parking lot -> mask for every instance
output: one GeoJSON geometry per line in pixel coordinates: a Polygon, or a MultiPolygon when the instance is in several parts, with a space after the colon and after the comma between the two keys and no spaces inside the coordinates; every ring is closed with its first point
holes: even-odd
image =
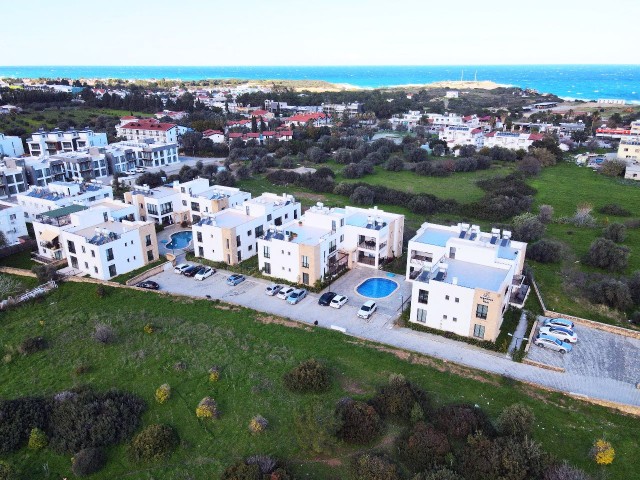
{"type": "Polygon", "coordinates": [[[532,345],[527,356],[528,359],[551,366],[564,368],[566,372],[596,379],[609,378],[634,385],[640,382],[640,364],[638,360],[640,356],[640,340],[576,324],[574,330],[578,337],[578,342],[574,344],[571,352],[563,355],[558,352],[532,345]]]}

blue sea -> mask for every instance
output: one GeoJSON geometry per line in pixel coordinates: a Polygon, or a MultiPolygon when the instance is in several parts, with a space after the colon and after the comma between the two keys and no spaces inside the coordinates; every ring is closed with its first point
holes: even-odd
{"type": "Polygon", "coordinates": [[[222,66],[218,67],[194,66],[0,66],[0,77],[29,78],[51,77],[78,78],[163,79],[198,80],[203,79],[241,79],[320,80],[366,88],[371,88],[431,83],[437,81],[460,80],[487,80],[502,84],[534,89],[546,93],[552,93],[564,98],[588,100],[602,98],[623,99],[630,103],[640,104],[640,65],[551,65],[469,66],[222,66]]]}

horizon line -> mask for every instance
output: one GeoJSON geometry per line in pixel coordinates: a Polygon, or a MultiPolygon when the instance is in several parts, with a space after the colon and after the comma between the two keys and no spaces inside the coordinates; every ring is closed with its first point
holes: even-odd
{"type": "Polygon", "coordinates": [[[288,65],[284,64],[274,65],[255,64],[251,65],[247,64],[227,65],[170,65],[148,64],[107,64],[103,65],[91,64],[35,64],[13,65],[0,65],[0,68],[69,67],[144,67],[167,68],[231,68],[245,67],[288,68],[293,67],[297,68],[314,67],[334,67],[338,68],[351,67],[449,67],[470,66],[485,67],[508,66],[640,66],[640,63],[505,63],[485,64],[463,63],[453,63],[449,64],[314,64],[292,64],[288,65]]]}

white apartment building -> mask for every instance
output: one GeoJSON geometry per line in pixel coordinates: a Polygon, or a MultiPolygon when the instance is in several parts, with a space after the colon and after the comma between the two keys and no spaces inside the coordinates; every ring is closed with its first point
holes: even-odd
{"type": "Polygon", "coordinates": [[[474,147],[478,150],[482,148],[484,144],[484,135],[481,128],[474,128],[464,125],[466,126],[450,126],[446,127],[441,131],[439,133],[439,139],[446,141],[448,148],[452,149],[457,146],[465,146],[469,145],[474,147]]]}
{"type": "Polygon", "coordinates": [[[22,167],[10,166],[12,164],[5,159],[5,163],[0,164],[0,198],[5,198],[26,191],[26,183],[22,167]]]}
{"type": "Polygon", "coordinates": [[[125,166],[130,169],[135,166],[142,167],[159,167],[174,164],[179,162],[178,153],[178,146],[176,142],[170,143],[148,138],[140,140],[131,140],[113,143],[101,151],[107,156],[108,162],[111,167],[111,173],[124,171],[125,166]]]}
{"type": "Polygon", "coordinates": [[[32,187],[28,191],[16,194],[16,202],[23,208],[25,217],[28,221],[32,221],[40,214],[63,207],[75,204],[89,206],[107,199],[113,199],[113,194],[112,187],[108,185],[89,183],[61,182],[56,181],[50,183],[45,187],[32,187]]]}
{"type": "Polygon", "coordinates": [[[393,130],[397,129],[401,125],[407,128],[408,131],[412,131],[421,121],[424,114],[420,111],[409,111],[409,112],[392,116],[389,120],[393,130]]]}
{"type": "Polygon", "coordinates": [[[364,111],[364,107],[362,103],[356,102],[345,104],[328,104],[322,103],[321,106],[324,113],[332,117],[341,118],[346,115],[350,118],[354,117],[364,111]]]}
{"type": "Polygon", "coordinates": [[[225,143],[225,139],[224,132],[217,130],[208,129],[203,132],[203,138],[209,139],[210,140],[214,143],[225,143]]]}
{"type": "Polygon", "coordinates": [[[234,187],[230,187],[217,185],[209,187],[207,179],[197,179],[186,184],[175,183],[182,195],[182,206],[189,208],[191,221],[195,223],[199,222],[202,218],[210,216],[226,209],[232,208],[243,205],[243,203],[251,199],[251,194],[234,187]]]}
{"type": "Polygon", "coordinates": [[[625,174],[624,178],[633,180],[640,181],[640,163],[631,163],[626,165],[625,174]]]}
{"type": "Polygon", "coordinates": [[[285,194],[281,196],[270,193],[265,193],[253,199],[248,199],[243,202],[232,207],[204,217],[193,225],[194,253],[199,256],[210,260],[234,265],[258,253],[258,241],[268,229],[270,225],[282,225],[301,218],[301,205],[291,196],[285,194]]]}
{"type": "Polygon", "coordinates": [[[541,140],[544,138],[544,134],[532,133],[524,133],[500,131],[494,131],[485,135],[484,146],[490,148],[495,146],[515,150],[527,150],[532,146],[533,142],[541,140]]]}
{"type": "Polygon", "coordinates": [[[53,155],[60,153],[77,151],[86,148],[96,146],[98,147],[107,145],[107,137],[106,133],[96,133],[89,129],[62,131],[57,129],[52,131],[45,131],[41,129],[32,134],[31,139],[26,141],[29,148],[30,155],[35,157],[53,155]]]}
{"type": "Polygon", "coordinates": [[[87,150],[68,152],[49,156],[52,161],[59,161],[63,166],[67,180],[76,181],[86,181],[93,179],[107,176],[109,174],[108,165],[105,155],[96,148],[92,148],[87,150]]]}
{"type": "Polygon", "coordinates": [[[498,335],[504,314],[510,302],[512,293],[516,293],[523,281],[522,272],[527,244],[511,240],[511,232],[492,229],[491,233],[481,232],[479,226],[464,224],[449,226],[424,223],[413,239],[409,241],[408,248],[406,279],[412,282],[410,321],[432,328],[452,332],[458,335],[494,341],[498,335]]]}
{"type": "Polygon", "coordinates": [[[24,212],[20,206],[9,202],[0,201],[0,230],[4,235],[7,245],[11,245],[20,243],[20,237],[26,236],[28,235],[25,221],[24,212]]]}
{"type": "Polygon", "coordinates": [[[14,136],[7,136],[0,132],[0,159],[4,156],[11,156],[15,157],[24,155],[24,149],[22,141],[20,137],[14,136]]]}
{"type": "Polygon", "coordinates": [[[632,122],[627,136],[623,136],[620,140],[617,156],[620,159],[633,162],[640,162],[640,119],[632,122]]]}
{"type": "Polygon", "coordinates": [[[139,141],[151,138],[156,142],[161,143],[168,143],[177,144],[179,135],[178,126],[173,123],[163,123],[154,118],[150,118],[140,119],[128,117],[122,117],[119,125],[116,126],[117,134],[119,137],[123,137],[128,140],[139,141]]]}

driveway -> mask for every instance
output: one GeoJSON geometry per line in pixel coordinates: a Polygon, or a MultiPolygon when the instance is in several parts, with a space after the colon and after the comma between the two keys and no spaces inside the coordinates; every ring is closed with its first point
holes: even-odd
{"type": "MultiPolygon", "coordinates": [[[[579,366],[577,358],[573,368],[562,373],[515,362],[501,354],[435,335],[394,326],[399,301],[393,294],[389,298],[389,306],[380,308],[368,321],[357,318],[356,312],[360,305],[359,295],[346,291],[346,284],[359,284],[362,277],[386,274],[379,271],[358,268],[349,272],[330,287],[333,292],[344,293],[350,297],[349,302],[339,310],[317,305],[319,295],[312,293],[297,305],[288,305],[285,301],[264,295],[264,289],[270,282],[259,279],[251,278],[234,287],[226,285],[225,280],[230,272],[220,271],[202,282],[175,274],[171,269],[150,278],[159,283],[161,290],[173,293],[217,299],[247,307],[266,313],[289,318],[309,324],[317,321],[319,326],[326,328],[338,327],[345,330],[346,334],[449,361],[462,365],[568,393],[640,407],[640,391],[630,381],[634,375],[631,355],[620,358],[618,352],[609,352],[610,359],[602,363],[600,369],[579,366]],[[614,362],[624,363],[627,374],[621,375],[612,371],[610,365],[614,362]],[[394,312],[393,302],[397,305],[394,312]]],[[[583,341],[586,347],[583,356],[602,356],[603,352],[593,343],[591,348],[588,334],[583,341]]],[[[598,362],[592,359],[589,364],[597,366],[598,362]]],[[[538,349],[532,345],[531,350],[538,349]]]]}

